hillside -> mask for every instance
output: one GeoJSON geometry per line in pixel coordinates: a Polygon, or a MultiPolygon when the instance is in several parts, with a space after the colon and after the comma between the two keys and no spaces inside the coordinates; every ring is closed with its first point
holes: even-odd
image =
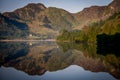
{"type": "MultiPolygon", "coordinates": [[[[61,41],[66,41],[81,42],[92,42],[96,43],[96,39],[97,35],[100,35],[105,34],[109,36],[110,35],[114,36],[115,35],[118,33],[120,33],[120,12],[117,12],[115,13],[107,19],[103,21],[98,21],[100,22],[90,24],[90,25],[85,27],[81,30],[79,30],[75,31],[77,30],[69,31],[64,30],[60,36],[59,35],[57,39],[61,41]]],[[[104,39],[104,36],[103,37],[104,39]]]]}
{"type": "Polygon", "coordinates": [[[0,39],[13,39],[22,38],[26,38],[27,37],[29,33],[28,26],[24,23],[18,22],[14,20],[10,19],[6,17],[1,14],[0,15],[0,39]]]}
{"type": "Polygon", "coordinates": [[[89,25],[90,23],[97,22],[101,20],[105,20],[110,17],[110,16],[116,12],[120,11],[120,4],[119,6],[120,0],[112,0],[114,1],[109,4],[110,5],[104,6],[93,6],[83,9],[84,10],[75,14],[74,15],[77,20],[79,23],[77,27],[74,28],[76,29],[80,29],[84,27],[85,26],[89,25]]]}

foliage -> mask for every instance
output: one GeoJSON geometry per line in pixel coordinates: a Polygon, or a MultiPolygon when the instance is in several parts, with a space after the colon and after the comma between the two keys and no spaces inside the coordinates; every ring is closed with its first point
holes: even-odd
{"type": "Polygon", "coordinates": [[[104,33],[110,35],[117,33],[120,33],[120,12],[116,13],[114,15],[107,19],[102,27],[102,33],[104,33]]]}

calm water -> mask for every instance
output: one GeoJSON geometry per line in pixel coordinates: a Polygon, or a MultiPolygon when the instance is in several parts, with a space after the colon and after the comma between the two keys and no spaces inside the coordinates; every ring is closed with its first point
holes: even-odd
{"type": "Polygon", "coordinates": [[[0,45],[0,80],[115,80],[120,79],[119,75],[120,71],[119,67],[120,67],[119,63],[120,57],[116,55],[113,53],[107,53],[104,55],[100,52],[103,52],[101,50],[97,51],[97,46],[92,44],[84,44],[66,43],[46,42],[1,42],[0,45]]]}

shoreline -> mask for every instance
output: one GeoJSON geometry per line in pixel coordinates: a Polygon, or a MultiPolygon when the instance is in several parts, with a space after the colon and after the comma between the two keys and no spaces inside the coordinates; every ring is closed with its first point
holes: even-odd
{"type": "Polygon", "coordinates": [[[41,41],[54,41],[52,42],[56,41],[56,39],[52,39],[40,40],[26,40],[18,39],[14,39],[12,40],[0,40],[0,42],[28,42],[41,41]]]}

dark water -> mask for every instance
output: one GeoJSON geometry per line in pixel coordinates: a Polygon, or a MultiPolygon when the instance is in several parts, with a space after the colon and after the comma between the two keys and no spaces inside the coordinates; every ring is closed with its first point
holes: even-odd
{"type": "Polygon", "coordinates": [[[104,55],[100,53],[98,55],[97,46],[93,44],[84,44],[66,43],[46,42],[1,42],[0,45],[0,80],[115,80],[120,79],[120,67],[120,57],[115,55],[116,54],[112,53],[104,55]]]}

